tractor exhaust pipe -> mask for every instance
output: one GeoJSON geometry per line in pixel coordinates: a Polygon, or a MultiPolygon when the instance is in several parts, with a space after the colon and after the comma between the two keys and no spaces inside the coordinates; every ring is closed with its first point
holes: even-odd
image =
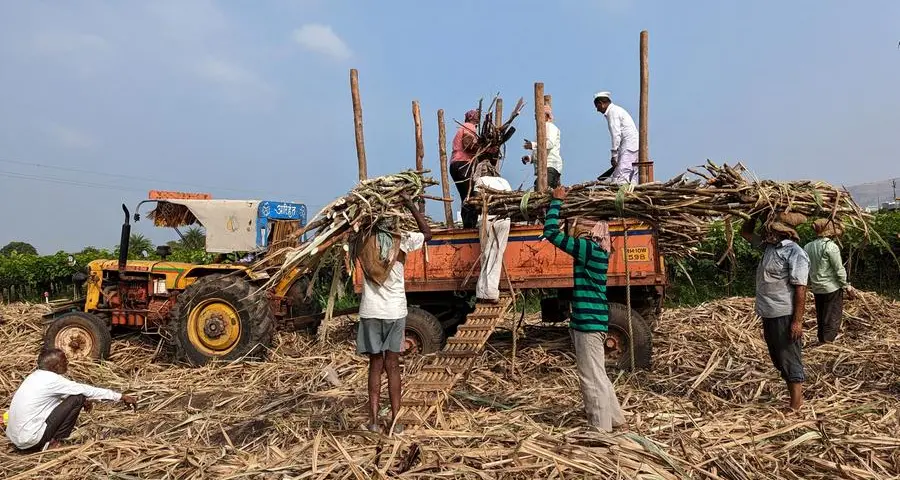
{"type": "Polygon", "coordinates": [[[126,268],[129,246],[130,248],[130,233],[131,229],[130,220],[130,213],[125,204],[121,204],[125,215],[125,221],[122,226],[119,248],[118,269],[120,276],[124,275],[126,268]]]}

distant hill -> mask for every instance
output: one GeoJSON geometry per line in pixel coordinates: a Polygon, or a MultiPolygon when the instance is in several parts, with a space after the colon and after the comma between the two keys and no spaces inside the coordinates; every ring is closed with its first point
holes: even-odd
{"type": "MultiPolygon", "coordinates": [[[[873,206],[879,205],[879,202],[888,202],[894,200],[892,184],[892,180],[884,180],[886,181],[875,182],[847,187],[848,190],[856,203],[862,207],[873,206]]],[[[900,196],[900,178],[897,178],[898,190],[898,196],[900,196]]]]}

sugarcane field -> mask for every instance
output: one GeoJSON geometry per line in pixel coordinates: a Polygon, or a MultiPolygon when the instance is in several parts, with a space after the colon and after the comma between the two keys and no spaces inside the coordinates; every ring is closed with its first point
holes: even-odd
{"type": "Polygon", "coordinates": [[[79,1],[70,4],[12,3],[0,7],[0,99],[0,289],[0,479],[642,479],[805,479],[900,480],[900,207],[896,171],[900,45],[891,37],[900,6],[880,1],[863,8],[826,1],[812,5],[597,2],[546,4],[368,4],[289,2],[160,1],[111,4],[79,1]]]}

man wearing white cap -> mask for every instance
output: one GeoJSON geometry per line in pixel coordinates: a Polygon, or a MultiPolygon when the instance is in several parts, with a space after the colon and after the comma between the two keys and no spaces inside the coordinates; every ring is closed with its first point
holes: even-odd
{"type": "Polygon", "coordinates": [[[636,184],[638,175],[634,165],[638,157],[638,132],[632,118],[624,108],[612,103],[610,92],[603,91],[594,94],[594,104],[597,110],[607,118],[611,140],[611,163],[614,169],[608,181],[617,184],[623,184],[627,183],[636,184]]]}
{"type": "MultiPolygon", "coordinates": [[[[554,118],[551,107],[547,105],[544,106],[546,133],[547,159],[547,171],[548,187],[552,189],[558,187],[561,183],[561,177],[563,162],[560,152],[560,130],[553,122],[554,118]]],[[[525,140],[524,145],[525,150],[537,151],[537,143],[529,140],[525,140]]],[[[534,163],[535,167],[535,174],[537,177],[537,165],[534,153],[531,157],[527,156],[522,158],[523,163],[534,163]]],[[[537,187],[537,182],[535,179],[535,190],[537,187]]]]}

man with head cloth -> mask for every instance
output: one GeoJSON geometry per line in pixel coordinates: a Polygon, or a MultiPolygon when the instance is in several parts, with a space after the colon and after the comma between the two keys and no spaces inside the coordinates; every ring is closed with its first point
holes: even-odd
{"type": "Polygon", "coordinates": [[[473,162],[478,150],[477,126],[479,121],[479,111],[473,109],[465,113],[464,123],[458,129],[453,139],[452,145],[451,162],[449,166],[449,172],[458,190],[461,200],[461,215],[464,228],[474,228],[477,222],[478,212],[476,208],[466,204],[466,200],[472,192],[472,178],[475,172],[473,162]]]}
{"type": "Polygon", "coordinates": [[[813,228],[818,237],[804,247],[810,261],[809,288],[814,293],[817,321],[817,335],[820,343],[833,342],[840,332],[842,317],[843,294],[845,290],[852,299],[854,292],[847,279],[846,271],[842,262],[840,250],[834,240],[843,234],[843,228],[836,220],[828,219],[818,219],[813,224],[813,228]]]}
{"type": "Polygon", "coordinates": [[[620,106],[612,103],[610,93],[605,91],[594,94],[594,107],[607,118],[611,141],[611,164],[614,169],[609,179],[610,182],[621,185],[626,183],[637,184],[638,178],[637,169],[633,166],[638,157],[638,132],[632,118],[626,110],[620,106]]]}
{"type": "Polygon", "coordinates": [[[791,410],[798,410],[803,404],[802,388],[805,377],[802,355],[803,319],[810,262],[807,253],[796,243],[800,240],[795,228],[806,221],[804,216],[793,213],[780,213],[764,225],[763,236],[755,233],[758,216],[753,217],[743,223],[741,235],[753,245],[765,249],[757,270],[756,279],[756,312],[762,319],[764,337],[771,360],[787,385],[791,410]]]}

